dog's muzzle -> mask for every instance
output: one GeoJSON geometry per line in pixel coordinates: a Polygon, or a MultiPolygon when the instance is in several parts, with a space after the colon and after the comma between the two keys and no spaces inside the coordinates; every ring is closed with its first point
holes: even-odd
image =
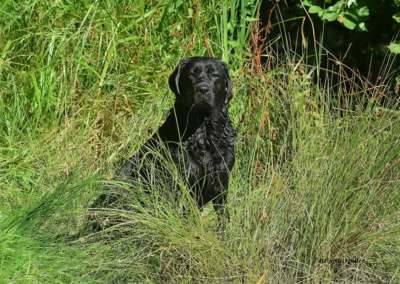
{"type": "Polygon", "coordinates": [[[209,84],[205,83],[200,83],[196,85],[195,85],[194,89],[196,94],[201,95],[206,95],[210,93],[211,91],[211,86],[210,88],[209,84]]]}

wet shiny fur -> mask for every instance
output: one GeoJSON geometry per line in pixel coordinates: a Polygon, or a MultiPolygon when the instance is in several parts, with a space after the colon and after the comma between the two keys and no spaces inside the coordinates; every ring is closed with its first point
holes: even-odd
{"type": "MultiPolygon", "coordinates": [[[[181,61],[169,78],[169,85],[176,97],[174,106],[171,110],[166,120],[154,135],[141,147],[137,153],[126,162],[116,176],[117,179],[123,180],[134,183],[138,179],[146,180],[147,170],[143,166],[139,169],[140,165],[144,165],[143,161],[144,157],[154,163],[158,163],[157,159],[149,155],[149,149],[163,148],[168,150],[164,153],[170,155],[187,182],[191,193],[200,208],[211,201],[217,211],[221,213],[226,201],[230,172],[235,162],[235,132],[230,120],[227,108],[232,95],[232,86],[227,66],[218,59],[206,57],[193,57],[181,61]]],[[[107,207],[116,202],[119,197],[105,193],[95,203],[94,207],[107,207]]],[[[166,168],[160,167],[163,171],[166,168]]]]}

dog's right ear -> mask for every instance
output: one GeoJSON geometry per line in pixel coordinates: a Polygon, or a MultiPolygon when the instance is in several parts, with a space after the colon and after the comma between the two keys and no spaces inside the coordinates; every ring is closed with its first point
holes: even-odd
{"type": "Polygon", "coordinates": [[[180,61],[180,62],[171,75],[170,74],[169,81],[168,80],[170,89],[174,92],[176,96],[180,96],[179,83],[181,71],[183,67],[188,61],[189,60],[184,59],[180,61]]]}
{"type": "Polygon", "coordinates": [[[229,70],[227,65],[223,62],[221,62],[224,70],[226,74],[226,91],[225,104],[228,105],[228,104],[232,98],[233,97],[232,84],[229,74],[229,70]]]}

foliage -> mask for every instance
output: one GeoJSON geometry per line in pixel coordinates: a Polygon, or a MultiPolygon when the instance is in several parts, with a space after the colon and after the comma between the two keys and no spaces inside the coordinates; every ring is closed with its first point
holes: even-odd
{"type": "Polygon", "coordinates": [[[361,31],[366,31],[367,29],[365,22],[366,19],[369,15],[369,9],[367,5],[359,6],[356,1],[348,1],[340,0],[336,2],[336,3],[325,8],[317,5],[310,0],[306,0],[302,2],[304,5],[309,7],[308,11],[313,14],[317,14],[322,20],[330,22],[333,21],[337,21],[342,24],[348,29],[352,30],[357,28],[361,31]]]}
{"type": "Polygon", "coordinates": [[[397,43],[393,42],[389,44],[388,47],[391,52],[395,54],[400,54],[400,43],[397,43]]]}
{"type": "MultiPolygon", "coordinates": [[[[398,0],[382,1],[378,4],[374,1],[362,0],[339,0],[331,1],[323,0],[325,1],[315,0],[301,0],[304,6],[308,7],[308,12],[312,14],[316,14],[324,21],[330,22],[334,21],[338,22],[348,29],[352,30],[365,31],[369,30],[367,22],[371,12],[375,9],[381,9],[383,5],[392,8],[392,17],[395,22],[400,23],[400,3],[398,0]]],[[[390,52],[396,53],[396,49],[392,45],[388,45],[390,52]]],[[[373,23],[378,25],[378,22],[373,23]]]]}

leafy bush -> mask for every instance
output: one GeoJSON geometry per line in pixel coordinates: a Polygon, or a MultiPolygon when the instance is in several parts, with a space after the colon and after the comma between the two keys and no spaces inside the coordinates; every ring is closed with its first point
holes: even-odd
{"type": "MultiPolygon", "coordinates": [[[[400,23],[400,0],[394,0],[382,1],[377,4],[377,1],[361,0],[338,0],[334,1],[330,0],[303,0],[302,2],[304,6],[308,7],[308,12],[312,14],[317,14],[323,21],[330,22],[336,21],[338,22],[348,29],[367,32],[368,28],[367,21],[370,15],[370,10],[379,9],[381,5],[388,6],[392,11],[392,17],[395,22],[400,23]]],[[[400,53],[400,43],[396,42],[393,42],[388,45],[388,49],[393,53],[398,54],[400,53]]]]}

